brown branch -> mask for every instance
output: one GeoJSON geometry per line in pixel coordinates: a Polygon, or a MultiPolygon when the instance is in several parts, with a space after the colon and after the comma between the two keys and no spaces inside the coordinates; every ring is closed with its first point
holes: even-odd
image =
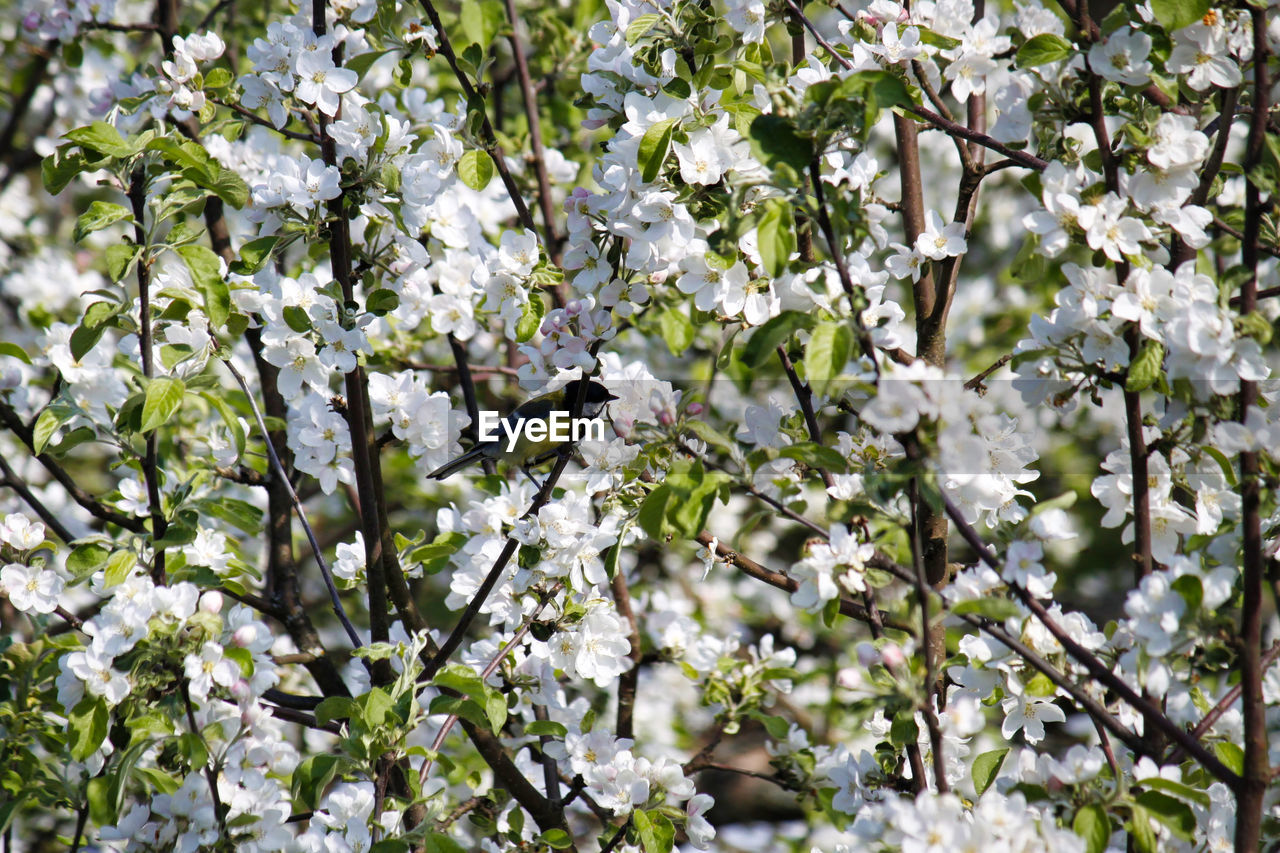
{"type": "Polygon", "coordinates": [[[986,388],[984,381],[994,373],[1011,361],[1013,356],[1009,353],[1003,355],[995,362],[987,368],[965,383],[963,387],[967,390],[977,391],[981,395],[985,394],[986,388]]]}
{"type": "Polygon", "coordinates": [[[509,40],[513,55],[523,103],[529,127],[534,169],[538,185],[538,200],[544,221],[547,251],[552,262],[559,266],[561,239],[555,227],[555,216],[550,184],[546,165],[537,98],[532,85],[527,59],[518,33],[519,19],[514,0],[504,0],[512,30],[509,40]]]}
{"type": "MultiPolygon", "coordinates": [[[[1243,595],[1239,643],[1244,732],[1243,774],[1237,792],[1236,850],[1257,850],[1261,842],[1261,824],[1266,792],[1271,775],[1265,701],[1262,688],[1264,670],[1261,659],[1264,596],[1263,592],[1264,562],[1261,529],[1261,476],[1259,453],[1255,450],[1241,452],[1239,489],[1242,501],[1241,523],[1243,546],[1243,595]]],[[[1268,69],[1269,51],[1266,11],[1251,7],[1254,54],[1253,107],[1243,167],[1246,178],[1245,228],[1242,246],[1242,263],[1249,273],[1240,290],[1240,311],[1244,316],[1256,311],[1259,257],[1258,244],[1261,225],[1261,189],[1256,180],[1266,141],[1270,88],[1268,69]]],[[[1258,399],[1257,383],[1241,379],[1238,400],[1238,420],[1243,424],[1258,399]]]]}
{"type": "MultiPolygon", "coordinates": [[[[1236,791],[1240,787],[1241,778],[1209,752],[1184,730],[1169,719],[1153,703],[1136,692],[1095,655],[1081,645],[1053,619],[1044,606],[1017,583],[1008,583],[1010,588],[1018,598],[1039,620],[1070,656],[1083,666],[1094,679],[1113,692],[1142,715],[1147,724],[1180,745],[1212,775],[1236,791]]],[[[947,495],[943,492],[942,499],[947,512],[960,534],[982,561],[999,573],[1002,567],[999,560],[990,550],[947,495]]],[[[1144,745],[1140,752],[1151,755],[1150,747],[1144,745]]]]}
{"type": "MultiPolygon", "coordinates": [[[[145,165],[140,162],[132,170],[128,194],[133,213],[136,244],[143,248],[136,264],[136,275],[139,293],[140,314],[138,335],[143,372],[146,382],[150,384],[154,371],[152,341],[150,286],[150,267],[152,260],[144,227],[146,208],[146,182],[145,165]]],[[[152,545],[164,537],[167,527],[167,520],[164,515],[159,486],[158,445],[158,428],[154,428],[146,434],[142,466],[150,511],[152,545]]],[[[163,584],[166,578],[164,546],[155,547],[151,575],[156,584],[163,584]]]]}
{"type": "Polygon", "coordinates": [[[260,116],[238,103],[229,102],[214,98],[208,98],[209,102],[229,109],[238,115],[248,120],[252,123],[271,129],[272,131],[290,139],[318,144],[320,140],[317,135],[310,133],[305,133],[278,128],[269,120],[260,116]]]}
{"type": "Polygon", "coordinates": [[[0,474],[4,474],[0,484],[13,489],[18,495],[64,543],[70,544],[75,538],[56,515],[45,506],[31,491],[21,477],[16,474],[0,453],[0,474]]]}
{"type": "MultiPolygon", "coordinates": [[[[694,539],[705,547],[710,547],[712,542],[716,540],[716,554],[729,564],[734,566],[747,575],[778,589],[792,593],[800,587],[798,582],[784,574],[767,568],[718,541],[708,531],[703,531],[694,539]]],[[[872,618],[866,608],[846,598],[840,598],[839,612],[843,615],[861,622],[870,624],[872,618]]],[[[895,619],[887,613],[877,611],[878,623],[909,634],[914,633],[914,628],[895,619]]]]}
{"type": "MultiPolygon", "coordinates": [[[[803,416],[810,439],[815,444],[822,444],[821,432],[813,406],[813,393],[807,384],[801,381],[783,345],[778,345],[777,352],[780,362],[791,386],[803,416]]],[[[818,467],[818,471],[827,489],[834,488],[835,482],[833,476],[826,468],[818,467]]]]}
{"type": "Polygon", "coordinates": [[[470,109],[474,102],[479,108],[481,119],[482,143],[491,157],[516,211],[521,225],[531,231],[536,231],[534,220],[505,162],[505,156],[498,145],[493,127],[483,106],[483,98],[477,98],[477,91],[460,67],[450,40],[432,0],[418,0],[436,32],[439,44],[439,53],[444,56],[459,83],[470,109]]]}
{"type": "MultiPolygon", "coordinates": [[[[615,733],[618,738],[634,738],[633,716],[642,654],[642,641],[636,616],[633,610],[628,585],[620,565],[611,581],[611,588],[618,613],[627,622],[630,647],[628,655],[632,662],[632,666],[620,675],[619,681],[615,733]]],[[[621,539],[614,547],[621,548],[621,539]]]]}
{"type": "MultiPolygon", "coordinates": [[[[1231,687],[1192,730],[1191,735],[1197,739],[1202,738],[1231,706],[1238,700],[1243,690],[1241,682],[1231,687]]],[[[1272,645],[1261,661],[1261,670],[1265,673],[1280,655],[1280,641],[1272,645]]],[[[1180,761],[1184,753],[1180,746],[1175,746],[1166,757],[1161,760],[1158,764],[1163,765],[1180,761]]]]}
{"type": "Polygon", "coordinates": [[[942,633],[941,649],[934,641],[939,633],[932,623],[930,611],[930,588],[926,579],[923,556],[922,521],[918,510],[922,506],[917,481],[913,476],[909,484],[909,501],[911,508],[911,545],[914,574],[914,586],[921,610],[921,636],[928,639],[922,645],[922,654],[925,666],[924,702],[921,709],[929,734],[937,793],[947,793],[949,789],[946,777],[942,735],[934,704],[934,696],[942,697],[943,689],[941,674],[936,667],[937,651],[945,658],[945,633],[942,633]]]}
{"type": "Polygon", "coordinates": [[[949,134],[956,136],[1001,154],[1018,165],[1038,171],[1042,171],[1049,165],[1047,161],[1028,153],[1011,148],[988,135],[971,129],[953,121],[949,121],[941,115],[922,106],[909,105],[901,108],[917,116],[949,134]]]}

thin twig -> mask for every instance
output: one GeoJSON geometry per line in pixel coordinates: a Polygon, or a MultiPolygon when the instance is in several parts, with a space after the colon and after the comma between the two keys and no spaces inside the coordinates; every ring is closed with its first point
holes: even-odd
{"type": "Polygon", "coordinates": [[[0,472],[3,476],[0,485],[7,486],[13,489],[18,495],[64,543],[70,544],[75,538],[56,515],[43,504],[31,491],[23,480],[12,469],[2,455],[0,455],[0,472]]]}
{"type": "Polygon", "coordinates": [[[322,555],[320,546],[308,519],[304,508],[295,491],[275,450],[259,407],[244,377],[229,359],[223,359],[223,363],[231,373],[246,396],[262,435],[269,458],[275,474],[288,490],[289,496],[305,532],[327,588],[334,611],[345,630],[354,647],[361,647],[363,643],[347,615],[341,601],[330,569],[322,555]]]}

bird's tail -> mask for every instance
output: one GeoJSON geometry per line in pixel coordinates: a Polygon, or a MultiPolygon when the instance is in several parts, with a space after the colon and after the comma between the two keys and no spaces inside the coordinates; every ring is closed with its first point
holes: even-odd
{"type": "Polygon", "coordinates": [[[450,476],[459,470],[479,460],[482,456],[483,446],[477,446],[427,474],[426,478],[442,480],[450,476]]]}

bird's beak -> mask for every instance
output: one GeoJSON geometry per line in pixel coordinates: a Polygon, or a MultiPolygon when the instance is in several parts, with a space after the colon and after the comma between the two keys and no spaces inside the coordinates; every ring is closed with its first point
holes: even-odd
{"type": "Polygon", "coordinates": [[[609,402],[620,399],[617,395],[613,395],[612,393],[609,393],[605,400],[606,405],[609,402]]]}

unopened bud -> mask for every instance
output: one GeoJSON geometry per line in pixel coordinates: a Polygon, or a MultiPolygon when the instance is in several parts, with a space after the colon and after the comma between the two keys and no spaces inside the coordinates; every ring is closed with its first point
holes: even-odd
{"type": "Polygon", "coordinates": [[[674,422],[674,417],[670,411],[663,410],[658,416],[659,423],[663,426],[671,426],[674,422]]]}
{"type": "Polygon", "coordinates": [[[856,645],[855,653],[859,664],[865,668],[869,668],[875,664],[881,662],[881,656],[879,651],[869,642],[861,642],[856,645]]]}
{"type": "Polygon", "coordinates": [[[861,687],[863,680],[861,671],[852,667],[847,667],[838,671],[836,681],[839,686],[846,689],[857,689],[861,687]]]}
{"type": "Polygon", "coordinates": [[[252,697],[251,687],[245,678],[238,679],[230,686],[229,691],[232,697],[238,702],[244,702],[252,697]]]}
{"type": "Polygon", "coordinates": [[[900,646],[891,643],[886,645],[881,651],[881,657],[886,666],[892,669],[896,668],[905,663],[905,655],[900,646]]]}
{"type": "Polygon", "coordinates": [[[203,594],[200,600],[199,606],[202,611],[209,614],[216,615],[220,613],[223,606],[224,600],[223,596],[220,592],[214,591],[208,591],[203,594]]]}
{"type": "Polygon", "coordinates": [[[687,407],[687,411],[690,416],[697,416],[702,414],[704,410],[704,406],[700,403],[694,402],[687,407]]]}
{"type": "Polygon", "coordinates": [[[565,307],[566,313],[570,316],[575,316],[582,312],[583,307],[580,300],[575,299],[568,302],[565,307]]]}
{"type": "Polygon", "coordinates": [[[32,11],[23,18],[22,25],[25,30],[30,31],[34,31],[39,28],[41,21],[41,15],[36,11],[32,11]]]}
{"type": "Polygon", "coordinates": [[[248,647],[258,638],[258,629],[253,624],[244,625],[236,629],[232,636],[232,643],[236,646],[244,648],[248,647]]]}

